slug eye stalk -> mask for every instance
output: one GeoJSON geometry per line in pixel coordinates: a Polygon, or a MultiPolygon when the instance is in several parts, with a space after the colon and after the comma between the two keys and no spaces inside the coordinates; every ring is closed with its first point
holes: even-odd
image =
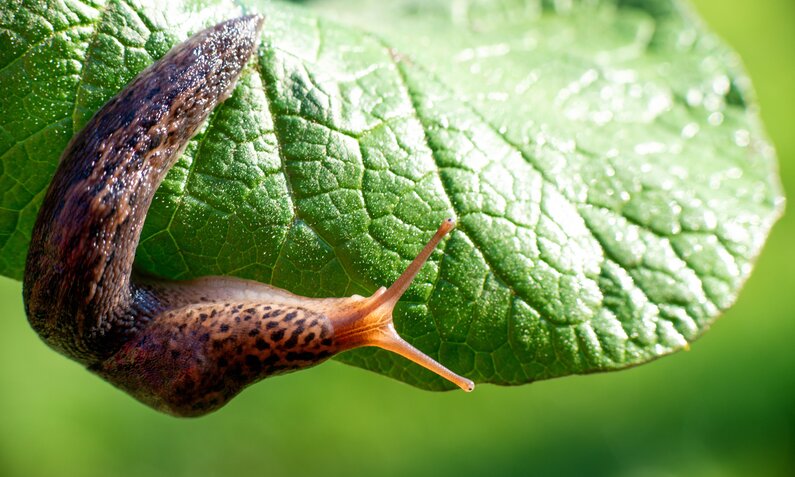
{"type": "Polygon", "coordinates": [[[365,346],[377,346],[400,354],[469,391],[475,384],[452,372],[400,338],[392,323],[392,309],[442,238],[455,226],[452,220],[445,221],[428,244],[391,287],[380,289],[370,297],[312,299],[256,282],[228,277],[209,277],[188,281],[170,281],[139,277],[133,271],[133,261],[144,220],[155,191],[188,142],[218,103],[227,98],[257,46],[264,18],[255,15],[229,20],[201,32],[174,48],[135,79],[97,113],[66,148],[42,204],[32,235],[24,278],[24,300],[30,324],[49,345],[150,406],[179,416],[196,416],[218,409],[248,385],[267,377],[313,366],[344,350],[365,346]]]}
{"type": "Polygon", "coordinates": [[[394,352],[420,365],[446,379],[465,391],[469,392],[474,389],[474,382],[451,371],[417,349],[400,337],[394,327],[392,313],[395,306],[398,302],[442,238],[455,227],[455,221],[451,218],[444,221],[435,234],[396,281],[388,288],[382,287],[370,297],[362,302],[357,312],[346,319],[340,319],[335,326],[335,333],[342,348],[352,348],[366,346],[374,346],[394,352]]]}

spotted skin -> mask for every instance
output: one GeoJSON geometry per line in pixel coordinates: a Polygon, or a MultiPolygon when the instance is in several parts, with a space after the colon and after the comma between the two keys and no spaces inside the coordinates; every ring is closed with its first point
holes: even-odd
{"type": "Polygon", "coordinates": [[[139,399],[158,409],[185,416],[200,415],[214,410],[223,405],[248,385],[264,378],[312,366],[326,360],[337,351],[332,326],[328,317],[300,307],[266,305],[254,303],[208,303],[188,306],[167,312],[147,328],[147,333],[127,343],[114,355],[93,369],[105,378],[125,376],[123,388],[131,392],[137,392],[139,399]],[[144,396],[139,393],[141,389],[149,390],[144,396]]]}

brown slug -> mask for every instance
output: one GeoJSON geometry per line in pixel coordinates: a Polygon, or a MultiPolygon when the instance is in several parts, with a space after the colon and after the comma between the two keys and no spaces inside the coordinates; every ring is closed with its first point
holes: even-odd
{"type": "Polygon", "coordinates": [[[227,98],[257,46],[263,18],[248,16],[224,22],[201,32],[177,46],[133,80],[89,121],[67,146],[44,199],[33,230],[24,274],[24,301],[30,324],[47,344],[152,407],[179,416],[198,416],[220,408],[249,384],[270,376],[315,365],[340,352],[361,346],[377,346],[400,354],[469,391],[475,386],[400,339],[392,323],[392,309],[443,236],[455,226],[451,218],[445,221],[423,250],[391,287],[378,289],[372,296],[318,299],[302,297],[265,284],[231,277],[210,277],[178,282],[143,277],[133,271],[133,260],[146,214],[161,180],[216,105],[227,98]]]}

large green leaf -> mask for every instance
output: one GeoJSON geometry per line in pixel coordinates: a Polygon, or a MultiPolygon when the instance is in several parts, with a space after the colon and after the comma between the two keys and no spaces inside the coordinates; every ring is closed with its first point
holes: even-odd
{"type": "MultiPolygon", "coordinates": [[[[484,383],[515,384],[569,374],[623,368],[687,346],[734,300],[782,204],[773,154],[756,116],[750,87],[735,57],[679,2],[668,0],[554,2],[522,0],[356,2],[322,1],[301,5],[250,1],[240,6],[211,0],[191,2],[27,0],[3,3],[0,14],[0,273],[20,279],[29,235],[42,193],[68,140],[108,98],[168,48],[202,26],[255,9],[267,16],[260,54],[163,183],[149,214],[138,253],[137,266],[171,279],[230,273],[314,296],[366,294],[394,279],[445,216],[456,215],[460,225],[435,255],[395,312],[400,334],[456,371],[484,383]]],[[[447,389],[446,383],[391,353],[365,348],[345,354],[339,359],[430,389],[447,389]]]]}

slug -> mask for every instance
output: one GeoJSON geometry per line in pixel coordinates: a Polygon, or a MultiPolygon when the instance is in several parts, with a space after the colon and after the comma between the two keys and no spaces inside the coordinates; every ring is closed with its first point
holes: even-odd
{"type": "Polygon", "coordinates": [[[140,74],[98,111],[66,148],[39,211],[32,235],[25,268],[23,291],[26,312],[32,328],[50,346],[151,407],[178,416],[198,416],[216,410],[250,384],[267,377],[316,365],[337,353],[357,347],[375,346],[400,354],[471,392],[474,382],[457,375],[401,339],[393,325],[391,311],[440,240],[455,226],[452,218],[445,221],[427,245],[391,287],[378,289],[371,297],[310,299],[262,283],[229,277],[208,277],[187,281],[169,281],[143,276],[134,270],[133,261],[143,223],[155,191],[188,142],[218,103],[227,98],[258,44],[263,18],[254,14],[224,22],[190,37],[140,74]]]}

